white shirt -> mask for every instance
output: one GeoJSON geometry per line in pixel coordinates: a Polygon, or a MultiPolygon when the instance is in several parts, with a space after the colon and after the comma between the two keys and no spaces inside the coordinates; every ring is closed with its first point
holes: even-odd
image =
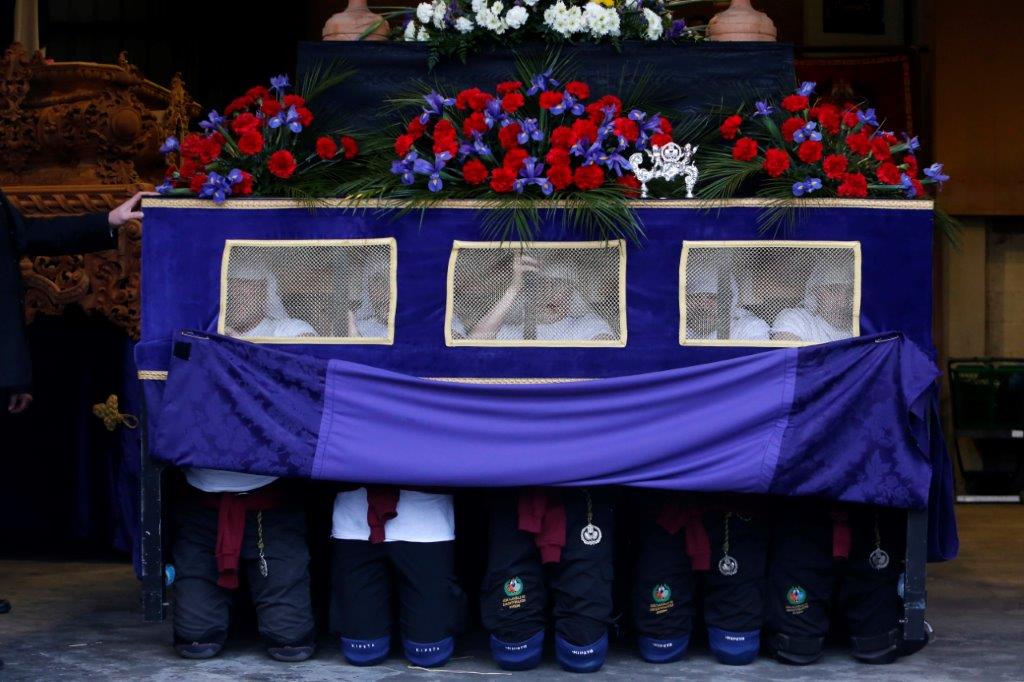
{"type": "MultiPolygon", "coordinates": [[[[435,494],[401,489],[397,507],[397,516],[385,523],[385,541],[428,542],[442,542],[454,540],[455,534],[453,501],[451,495],[435,494]]],[[[333,510],[332,537],[336,539],[367,541],[371,533],[367,519],[368,507],[366,487],[351,491],[341,492],[336,496],[333,510]]]]}
{"type": "MultiPolygon", "coordinates": [[[[739,341],[748,340],[769,340],[769,326],[764,320],[743,308],[738,308],[733,311],[733,316],[730,322],[730,330],[729,339],[739,341]]],[[[714,340],[718,338],[717,328],[706,335],[702,335],[693,331],[688,326],[687,331],[687,338],[714,340]]]]}
{"type": "MultiPolygon", "coordinates": [[[[188,484],[204,492],[210,493],[231,492],[247,492],[264,486],[274,481],[277,477],[205,468],[191,468],[184,471],[188,484]]],[[[316,330],[306,322],[296,319],[270,319],[266,318],[240,336],[244,337],[297,337],[303,335],[316,335],[316,330]]]]}
{"type": "Polygon", "coordinates": [[[370,317],[356,320],[356,330],[360,338],[387,338],[388,334],[388,327],[382,323],[375,317],[370,317]]]}
{"type": "Polygon", "coordinates": [[[804,341],[819,343],[829,342],[850,338],[854,335],[849,330],[836,328],[820,316],[813,314],[805,308],[791,308],[782,310],[776,317],[772,326],[772,333],[789,333],[804,341]]]}
{"type": "MultiPolygon", "coordinates": [[[[579,317],[567,316],[555,322],[549,324],[538,322],[536,326],[536,340],[592,340],[599,336],[615,339],[619,337],[607,322],[595,313],[589,312],[579,317]]],[[[501,326],[493,338],[501,340],[524,340],[524,325],[520,323],[508,323],[501,326]]],[[[453,322],[453,330],[461,336],[468,337],[468,332],[460,319],[456,318],[453,322]]]]}

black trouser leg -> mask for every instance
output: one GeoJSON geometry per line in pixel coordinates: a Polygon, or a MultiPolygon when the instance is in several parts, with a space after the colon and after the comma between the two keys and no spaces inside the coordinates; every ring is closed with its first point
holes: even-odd
{"type": "Polygon", "coordinates": [[[490,510],[488,566],[481,592],[481,614],[484,627],[498,639],[507,642],[522,642],[543,631],[545,624],[546,593],[543,568],[533,535],[518,529],[517,490],[506,493],[499,493],[490,510]]]}
{"type": "Polygon", "coordinates": [[[745,512],[715,510],[704,514],[704,520],[711,548],[710,569],[704,578],[704,615],[708,626],[731,632],[747,632],[760,630],[764,620],[764,598],[768,544],[768,526],[763,517],[745,512]],[[726,534],[728,528],[728,558],[726,558],[726,534]]]}
{"type": "Polygon", "coordinates": [[[310,592],[309,559],[304,511],[292,509],[273,509],[260,512],[248,512],[242,555],[249,580],[253,601],[256,608],[259,632],[269,647],[306,646],[314,643],[315,633],[310,592]],[[261,526],[268,575],[263,576],[260,570],[258,541],[261,526]]]}
{"type": "Polygon", "coordinates": [[[392,614],[391,599],[391,576],[385,543],[375,544],[358,540],[333,540],[330,630],[344,638],[355,640],[377,640],[390,635],[392,614]]]}
{"type": "Polygon", "coordinates": [[[694,580],[690,558],[686,551],[684,530],[672,535],[654,521],[647,521],[641,532],[640,547],[637,559],[633,596],[634,621],[639,635],[658,640],[671,640],[690,635],[692,631],[694,610],[693,598],[694,580]]]}
{"type": "Polygon", "coordinates": [[[785,662],[800,664],[811,663],[820,657],[824,640],[829,628],[829,610],[835,582],[835,572],[832,555],[832,523],[829,504],[786,500],[779,505],[774,519],[770,553],[767,606],[767,622],[771,634],[769,645],[775,655],[785,662]]]}
{"type": "Polygon", "coordinates": [[[171,556],[175,567],[173,625],[175,643],[187,644],[192,642],[217,644],[221,645],[226,641],[230,620],[231,592],[217,585],[218,571],[214,552],[218,518],[217,510],[185,506],[178,514],[175,540],[171,556]]]}
{"type": "Polygon", "coordinates": [[[465,596],[459,585],[454,572],[455,542],[451,541],[430,543],[398,542],[386,543],[391,561],[397,574],[400,605],[401,632],[404,639],[422,643],[431,643],[460,634],[464,623],[465,596]]]}
{"type": "Polygon", "coordinates": [[[551,587],[554,604],[553,612],[556,632],[571,644],[580,645],[591,644],[606,634],[613,611],[612,588],[614,575],[613,562],[613,508],[601,491],[589,492],[573,488],[562,493],[566,511],[566,544],[559,563],[551,567],[552,572],[551,587]],[[587,524],[587,494],[591,495],[593,523],[601,529],[602,537],[600,543],[589,545],[582,540],[581,532],[587,524]]]}

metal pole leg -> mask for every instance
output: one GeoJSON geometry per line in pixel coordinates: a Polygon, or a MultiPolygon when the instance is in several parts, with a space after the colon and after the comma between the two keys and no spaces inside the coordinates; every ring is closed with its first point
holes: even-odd
{"type": "Polygon", "coordinates": [[[145,412],[143,412],[141,459],[141,518],[142,540],[141,544],[142,588],[142,599],[145,622],[163,622],[166,605],[163,547],[163,529],[162,476],[164,465],[152,459],[148,454],[145,412]]]}
{"type": "Polygon", "coordinates": [[[919,641],[925,639],[926,579],[926,571],[928,532],[928,510],[914,510],[907,513],[907,534],[904,597],[904,639],[910,641],[919,641]]]}

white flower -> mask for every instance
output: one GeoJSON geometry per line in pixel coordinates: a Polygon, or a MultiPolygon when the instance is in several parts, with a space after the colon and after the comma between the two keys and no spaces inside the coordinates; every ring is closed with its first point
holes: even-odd
{"type": "Polygon", "coordinates": [[[649,8],[644,8],[643,12],[647,22],[646,38],[651,41],[658,40],[662,36],[664,29],[664,25],[660,16],[649,8]]]}
{"type": "Polygon", "coordinates": [[[515,6],[506,13],[505,20],[508,26],[513,29],[517,29],[524,25],[529,17],[528,11],[523,6],[515,6]]]}
{"type": "Polygon", "coordinates": [[[484,6],[476,13],[476,21],[480,26],[497,34],[502,34],[507,30],[508,26],[502,19],[500,15],[503,6],[501,2],[496,2],[490,7],[484,6]]]}
{"type": "Polygon", "coordinates": [[[405,26],[403,37],[405,41],[415,41],[416,39],[417,26],[415,21],[411,21],[405,26]]]}
{"type": "Polygon", "coordinates": [[[555,4],[549,7],[544,13],[544,22],[551,30],[563,36],[568,37],[584,29],[582,11],[578,6],[568,7],[560,0],[555,4]]]}
{"type": "Polygon", "coordinates": [[[594,3],[588,3],[583,12],[583,20],[586,28],[594,37],[615,36],[620,35],[620,21],[618,13],[614,8],[607,8],[594,3]]]}
{"type": "Polygon", "coordinates": [[[533,7],[537,4],[539,0],[523,0],[524,4],[529,7],[533,7]]]}
{"type": "Polygon", "coordinates": [[[433,18],[432,22],[435,27],[439,29],[443,29],[445,25],[445,16],[448,6],[444,1],[434,3],[433,18]]]}
{"type": "Polygon", "coordinates": [[[473,0],[471,5],[473,13],[476,14],[486,7],[486,0],[473,0]]]}
{"type": "Polygon", "coordinates": [[[417,41],[424,42],[430,40],[430,36],[428,32],[424,27],[420,27],[416,37],[417,41]]]}
{"type": "Polygon", "coordinates": [[[425,24],[431,21],[434,11],[432,3],[428,2],[422,2],[417,6],[416,13],[416,17],[420,22],[425,24]]]}
{"type": "Polygon", "coordinates": [[[459,17],[455,22],[455,28],[461,33],[469,33],[474,29],[474,25],[473,21],[466,17],[459,17]]]}

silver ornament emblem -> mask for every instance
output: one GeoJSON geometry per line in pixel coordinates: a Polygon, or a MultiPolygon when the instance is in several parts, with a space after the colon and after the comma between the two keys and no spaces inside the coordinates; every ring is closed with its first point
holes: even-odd
{"type": "Polygon", "coordinates": [[[264,578],[268,577],[269,570],[268,569],[268,565],[265,557],[261,555],[259,558],[259,562],[258,567],[260,575],[264,578]]]}
{"type": "Polygon", "coordinates": [[[727,554],[722,557],[718,563],[718,569],[721,574],[725,576],[734,576],[738,571],[738,563],[736,559],[727,554]]]}
{"type": "Polygon", "coordinates": [[[583,527],[580,534],[581,540],[585,545],[591,546],[599,544],[602,539],[602,532],[599,527],[589,522],[587,525],[583,527]]]}
{"type": "Polygon", "coordinates": [[[890,560],[889,555],[882,548],[875,548],[869,556],[869,563],[874,570],[882,570],[888,567],[890,560]]]}
{"type": "Polygon", "coordinates": [[[693,191],[699,176],[699,171],[692,159],[698,148],[688,143],[681,146],[673,141],[661,147],[655,145],[643,152],[636,152],[629,157],[629,163],[636,177],[641,182],[641,199],[648,199],[647,183],[656,179],[671,181],[681,176],[685,185],[687,198],[694,198],[693,191]],[[650,168],[643,168],[645,152],[653,164],[650,168]]]}

